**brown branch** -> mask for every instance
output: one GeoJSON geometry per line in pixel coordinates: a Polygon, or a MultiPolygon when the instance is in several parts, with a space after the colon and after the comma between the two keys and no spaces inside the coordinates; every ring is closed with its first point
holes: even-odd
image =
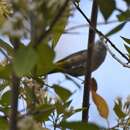
{"type": "Polygon", "coordinates": [[[115,55],[106,43],[104,43],[105,46],[110,55],[119,63],[124,67],[130,68],[130,64],[126,63],[125,63],[119,58],[115,55]]]}
{"type": "MultiPolygon", "coordinates": [[[[12,84],[11,89],[12,93],[11,100],[11,108],[10,121],[9,119],[10,123],[10,125],[9,128],[10,126],[9,130],[17,130],[17,114],[18,104],[18,100],[19,90],[20,80],[13,71],[12,74],[12,78],[11,76],[12,80],[11,78],[12,84]]],[[[19,47],[19,43],[17,38],[17,41],[16,39],[12,39],[10,38],[11,41],[14,48],[15,53],[16,51],[19,47]]]]}
{"type": "MultiPolygon", "coordinates": [[[[89,24],[79,24],[81,25],[77,25],[67,28],[65,31],[65,32],[75,30],[80,28],[89,27],[89,24]]],[[[120,21],[116,20],[110,20],[112,21],[102,22],[98,22],[97,25],[106,25],[116,23],[120,23],[120,21]]],[[[128,21],[130,20],[125,20],[128,21]]]]}
{"type": "MultiPolygon", "coordinates": [[[[68,27],[65,31],[65,32],[75,30],[80,28],[89,27],[91,25],[87,24],[79,24],[81,25],[77,25],[70,27],[68,27]]],[[[98,22],[97,25],[101,26],[102,25],[106,25],[116,23],[123,23],[121,21],[117,20],[112,20],[110,21],[102,22],[98,22]]],[[[130,19],[126,19],[128,20],[124,20],[123,22],[130,22],[130,19]]]]}
{"type": "Polygon", "coordinates": [[[17,113],[18,103],[18,99],[19,91],[18,93],[19,83],[19,79],[14,73],[12,76],[12,93],[11,104],[11,108],[10,123],[10,130],[17,130],[17,113]]]}
{"type": "MultiPolygon", "coordinates": [[[[86,59],[87,63],[86,67],[85,78],[84,86],[83,101],[82,108],[87,108],[83,110],[82,117],[82,121],[87,122],[88,122],[89,114],[89,107],[90,93],[89,95],[90,91],[90,86],[89,88],[90,84],[91,76],[91,72],[92,56],[94,43],[95,37],[95,31],[90,28],[89,29],[88,47],[88,53],[86,53],[87,57],[86,59]]],[[[91,17],[91,22],[94,27],[96,27],[97,21],[98,8],[97,5],[96,0],[93,0],[92,10],[91,17]]]]}
{"type": "Polygon", "coordinates": [[[82,15],[89,24],[92,30],[94,30],[97,34],[105,39],[106,39],[107,43],[108,41],[112,47],[125,59],[129,62],[130,62],[129,58],[124,54],[113,44],[111,40],[106,37],[103,33],[96,28],[94,27],[93,26],[91,22],[85,14],[80,8],[78,5],[79,4],[74,3],[74,4],[77,9],[82,15]]]}
{"type": "Polygon", "coordinates": [[[43,32],[39,38],[38,37],[37,44],[34,45],[34,47],[35,47],[40,44],[41,44],[41,43],[52,30],[54,26],[59,20],[63,14],[63,13],[67,6],[70,0],[66,0],[63,5],[59,10],[58,12],[52,21],[52,23],[50,25],[49,29],[45,31],[43,31],[43,32]]]}
{"type": "Polygon", "coordinates": [[[11,60],[4,50],[3,51],[1,47],[0,50],[0,52],[4,55],[2,56],[6,56],[4,57],[8,60],[7,61],[11,63],[11,60]]]}

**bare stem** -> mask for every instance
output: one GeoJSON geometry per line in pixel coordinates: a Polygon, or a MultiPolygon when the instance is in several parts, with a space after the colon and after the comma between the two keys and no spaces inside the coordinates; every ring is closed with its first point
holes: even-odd
{"type": "MultiPolygon", "coordinates": [[[[89,27],[89,24],[79,24],[81,25],[76,25],[68,28],[64,31],[66,32],[74,30],[81,28],[82,28],[86,27],[84,28],[89,27]]],[[[110,20],[112,21],[102,22],[98,22],[97,25],[102,25],[100,26],[105,25],[116,23],[120,23],[120,21],[116,20],[110,20]]],[[[126,22],[129,22],[130,20],[126,20],[126,22]]]]}
{"type": "MultiPolygon", "coordinates": [[[[86,53],[87,57],[86,59],[87,63],[86,68],[85,79],[84,86],[83,101],[82,108],[87,108],[83,110],[82,117],[82,121],[87,122],[88,122],[89,114],[89,107],[90,93],[90,89],[89,85],[90,87],[91,73],[91,68],[92,56],[94,43],[95,35],[95,31],[93,29],[89,28],[89,32],[88,45],[88,53],[86,53]]],[[[92,10],[91,15],[91,22],[94,27],[96,27],[97,21],[97,17],[98,9],[97,5],[96,0],[93,0],[92,10]]]]}
{"type": "Polygon", "coordinates": [[[10,123],[10,130],[17,130],[17,113],[18,103],[18,99],[19,91],[18,93],[19,83],[19,79],[14,73],[12,76],[12,93],[11,104],[11,108],[10,123]]]}
{"type": "Polygon", "coordinates": [[[100,31],[95,27],[93,25],[86,15],[85,14],[80,8],[79,5],[74,2],[73,2],[78,11],[80,12],[85,19],[89,24],[92,30],[94,30],[97,34],[105,39],[106,39],[107,42],[111,44],[110,45],[123,57],[127,62],[128,60],[128,64],[130,62],[129,58],[118,49],[115,45],[116,44],[112,44],[114,43],[109,39],[100,31]]]}
{"type": "MultiPolygon", "coordinates": [[[[10,122],[10,126],[9,130],[17,130],[17,118],[18,112],[17,114],[18,104],[18,100],[19,90],[20,80],[13,71],[12,74],[12,78],[11,76],[12,80],[11,78],[12,84],[11,88],[12,92],[11,103],[11,107],[10,122]]],[[[11,44],[13,45],[15,53],[16,51],[19,47],[19,42],[18,41],[20,40],[16,39],[11,39],[10,37],[11,44]]]]}

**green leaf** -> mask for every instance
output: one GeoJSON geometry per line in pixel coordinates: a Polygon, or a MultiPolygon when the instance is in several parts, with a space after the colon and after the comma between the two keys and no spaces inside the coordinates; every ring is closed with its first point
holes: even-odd
{"type": "Polygon", "coordinates": [[[86,109],[84,108],[79,108],[74,110],[74,114],[82,111],[86,109]]]}
{"type": "Polygon", "coordinates": [[[57,100],[57,102],[55,104],[56,109],[58,114],[59,115],[63,113],[64,113],[65,109],[66,109],[63,105],[63,103],[57,100]]]}
{"type": "Polygon", "coordinates": [[[0,26],[1,28],[3,24],[7,21],[7,16],[8,18],[11,13],[11,9],[9,3],[6,1],[2,2],[4,1],[0,1],[0,26]]]}
{"type": "Polygon", "coordinates": [[[64,107],[67,108],[71,105],[72,101],[71,99],[70,101],[67,101],[64,103],[64,107]]]}
{"type": "Polygon", "coordinates": [[[4,89],[8,86],[9,86],[9,83],[5,80],[6,81],[2,81],[2,83],[0,85],[0,91],[4,89]]]}
{"type": "MultiPolygon", "coordinates": [[[[124,37],[120,37],[129,45],[130,45],[130,39],[124,37]]],[[[130,47],[125,44],[124,45],[126,49],[130,56],[130,47]]]]}
{"type": "Polygon", "coordinates": [[[65,29],[65,27],[66,25],[71,12],[70,6],[68,6],[64,12],[63,15],[60,19],[55,25],[52,31],[53,35],[52,40],[52,46],[55,47],[57,45],[58,41],[63,33],[65,29]]]}
{"type": "Polygon", "coordinates": [[[130,47],[128,47],[128,46],[124,44],[125,47],[128,53],[130,54],[130,47]]]}
{"type": "Polygon", "coordinates": [[[7,51],[8,54],[12,56],[13,54],[13,48],[7,43],[1,39],[0,40],[0,48],[2,48],[7,51]]]}
{"type": "Polygon", "coordinates": [[[108,119],[109,111],[109,109],[107,103],[103,97],[102,97],[94,91],[92,89],[92,97],[93,101],[96,106],[99,113],[104,119],[108,119]]]}
{"type": "Polygon", "coordinates": [[[108,19],[113,12],[116,6],[115,1],[116,0],[97,0],[97,2],[101,11],[101,12],[103,15],[106,21],[108,19]]]}
{"type": "Polygon", "coordinates": [[[11,91],[8,91],[6,92],[1,96],[0,103],[2,106],[8,107],[10,104],[11,95],[11,91]]]}
{"type": "Polygon", "coordinates": [[[63,114],[64,112],[64,119],[65,121],[68,117],[69,118],[75,114],[84,110],[85,109],[80,108],[82,109],[75,109],[75,110],[67,108],[68,109],[64,110],[63,114]]]}
{"type": "Polygon", "coordinates": [[[98,126],[94,124],[90,123],[87,123],[78,121],[76,122],[61,122],[60,125],[62,128],[65,128],[77,130],[99,130],[98,126]]]}
{"type": "Polygon", "coordinates": [[[120,24],[107,33],[106,36],[107,37],[114,34],[118,32],[123,28],[126,23],[127,22],[124,22],[120,24]]]}
{"type": "Polygon", "coordinates": [[[125,21],[129,19],[130,19],[130,10],[126,10],[128,11],[123,12],[119,15],[117,15],[119,21],[125,21]]]}
{"type": "Polygon", "coordinates": [[[11,66],[9,65],[4,66],[0,65],[0,79],[9,79],[11,74],[11,66]]]}
{"type": "Polygon", "coordinates": [[[56,93],[63,101],[66,101],[72,94],[69,90],[58,85],[55,85],[53,86],[56,93]]]}
{"type": "Polygon", "coordinates": [[[130,0],[123,0],[128,4],[130,4],[130,0]]]}
{"type": "Polygon", "coordinates": [[[34,112],[33,111],[33,115],[36,120],[41,122],[42,121],[48,120],[49,115],[54,111],[54,106],[47,104],[43,104],[38,106],[37,106],[34,112]]]}
{"type": "Polygon", "coordinates": [[[8,130],[9,129],[8,122],[5,118],[1,117],[0,118],[0,130],[8,130]]]}
{"type": "Polygon", "coordinates": [[[55,54],[54,52],[48,45],[44,44],[40,44],[37,48],[37,51],[38,59],[36,71],[37,71],[37,75],[42,75],[46,74],[51,71],[54,67],[53,62],[55,54]]]}
{"type": "Polygon", "coordinates": [[[115,103],[114,108],[113,109],[115,113],[119,119],[124,118],[126,115],[122,110],[119,104],[115,103]]]}
{"type": "Polygon", "coordinates": [[[36,64],[37,60],[37,54],[33,48],[29,47],[23,47],[21,48],[17,51],[15,56],[14,59],[13,67],[15,72],[18,76],[26,76],[30,75],[32,70],[36,64]]]}
{"type": "Polygon", "coordinates": [[[121,37],[126,43],[130,45],[130,39],[123,37],[121,37]]]}

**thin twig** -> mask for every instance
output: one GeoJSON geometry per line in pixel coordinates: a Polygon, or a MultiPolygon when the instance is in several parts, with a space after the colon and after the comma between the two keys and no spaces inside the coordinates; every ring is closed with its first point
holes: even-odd
{"type": "Polygon", "coordinates": [[[37,44],[35,44],[35,48],[38,44],[42,44],[41,43],[51,31],[55,25],[59,20],[63,14],[63,13],[67,6],[70,0],[66,0],[63,5],[59,10],[57,14],[52,21],[52,23],[50,25],[49,29],[45,31],[43,31],[43,32],[39,38],[38,37],[37,44]]]}
{"type": "Polygon", "coordinates": [[[114,59],[122,65],[124,66],[122,67],[125,67],[130,68],[130,65],[126,63],[124,63],[124,62],[119,59],[121,58],[119,58],[114,54],[106,43],[104,43],[105,46],[107,50],[114,59]]]}
{"type": "MultiPolygon", "coordinates": [[[[70,31],[81,28],[88,27],[89,27],[89,24],[79,24],[81,25],[76,25],[68,28],[64,31],[70,31]]],[[[120,21],[116,20],[110,20],[112,21],[103,22],[99,22],[96,24],[100,26],[101,25],[106,25],[116,23],[120,23],[120,21]]],[[[130,20],[126,20],[126,21],[130,21],[130,20]]]]}
{"type": "Polygon", "coordinates": [[[12,93],[11,104],[11,108],[10,123],[10,130],[17,130],[17,115],[18,101],[19,89],[18,91],[19,87],[19,82],[20,84],[19,79],[13,72],[12,77],[12,93]]]}
{"type": "Polygon", "coordinates": [[[117,129],[115,128],[119,127],[119,124],[116,124],[116,125],[110,128],[110,130],[117,129]]]}
{"type": "MultiPolygon", "coordinates": [[[[17,116],[18,112],[17,114],[18,104],[18,97],[19,93],[20,79],[16,76],[15,72],[12,72],[11,79],[12,77],[11,81],[12,79],[12,84],[11,88],[12,92],[11,101],[11,108],[10,121],[9,119],[10,123],[9,130],[17,130],[17,116]]],[[[18,43],[19,39],[12,39],[10,38],[12,44],[14,48],[15,53],[16,51],[19,47],[19,41],[18,43]]]]}
{"type": "Polygon", "coordinates": [[[45,109],[44,110],[34,111],[29,112],[25,114],[19,116],[18,119],[22,119],[26,117],[27,116],[33,115],[37,115],[38,116],[48,112],[48,111],[53,109],[53,107],[45,109]]]}
{"type": "Polygon", "coordinates": [[[121,8],[116,7],[115,10],[119,11],[117,12],[123,13],[123,10],[119,9],[121,8]]]}
{"type": "Polygon", "coordinates": [[[11,64],[11,60],[8,56],[4,51],[4,49],[3,51],[0,47],[0,52],[4,55],[8,62],[9,61],[11,64]]]}
{"type": "Polygon", "coordinates": [[[81,85],[76,82],[73,78],[72,76],[65,74],[65,78],[68,80],[69,80],[75,84],[80,90],[81,86],[81,85]]]}
{"type": "Polygon", "coordinates": [[[106,38],[107,43],[108,41],[112,47],[125,59],[129,62],[130,62],[129,58],[125,55],[115,46],[111,40],[106,37],[103,33],[96,28],[95,28],[91,22],[85,14],[80,8],[79,5],[74,2],[73,3],[77,9],[82,15],[89,24],[92,30],[93,30],[101,37],[102,36],[105,40],[106,38]]]}
{"type": "MultiPolygon", "coordinates": [[[[95,37],[95,31],[91,28],[89,28],[89,32],[88,45],[88,52],[86,54],[87,56],[86,57],[87,65],[86,63],[85,77],[84,88],[83,95],[83,99],[82,108],[86,108],[87,109],[83,109],[82,116],[82,121],[87,122],[88,122],[89,114],[89,104],[90,100],[89,102],[90,98],[90,86],[89,88],[90,84],[91,76],[91,72],[92,56],[94,43],[95,37]]],[[[94,27],[96,27],[97,21],[97,19],[98,9],[96,0],[93,0],[92,10],[91,15],[91,22],[94,27]]]]}

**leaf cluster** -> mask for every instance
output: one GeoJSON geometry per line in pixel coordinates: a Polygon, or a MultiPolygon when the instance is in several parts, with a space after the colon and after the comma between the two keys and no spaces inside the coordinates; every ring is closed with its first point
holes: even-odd
{"type": "MultiPolygon", "coordinates": [[[[72,101],[71,97],[74,93],[59,84],[48,85],[50,84],[46,82],[46,78],[50,72],[57,68],[56,64],[54,63],[55,55],[56,55],[54,50],[60,38],[64,32],[70,16],[74,13],[71,0],[69,1],[65,7],[64,6],[65,0],[40,0],[36,1],[24,0],[16,0],[10,3],[6,3],[1,0],[0,3],[0,32],[3,38],[5,36],[9,38],[8,42],[2,38],[0,38],[0,52],[3,54],[3,58],[0,63],[0,125],[0,130],[7,130],[9,126],[9,121],[11,110],[12,85],[13,83],[12,78],[14,73],[20,80],[18,100],[25,102],[25,110],[19,110],[18,115],[18,124],[23,123],[22,125],[17,125],[21,128],[18,129],[24,130],[27,123],[27,121],[32,122],[32,124],[37,124],[33,127],[28,126],[29,129],[47,130],[46,125],[49,122],[54,128],[69,129],[74,129],[83,130],[88,129],[95,130],[99,130],[99,126],[92,123],[87,124],[83,122],[79,121],[75,121],[67,122],[75,113],[82,111],[87,108],[80,108],[76,109],[71,106],[72,101]],[[44,128],[39,127],[39,123],[44,124],[44,128]],[[59,10],[63,8],[64,7],[63,11],[59,10]],[[53,94],[49,92],[52,90],[53,94]]],[[[96,106],[100,116],[107,120],[108,119],[109,111],[107,103],[103,97],[97,93],[97,89],[96,80],[92,80],[91,87],[91,92],[93,101],[96,106]]],[[[128,23],[130,15],[129,4],[130,6],[130,0],[122,0],[127,4],[127,8],[124,12],[118,9],[119,13],[117,16],[118,21],[122,23],[116,26],[105,35],[110,36],[121,30],[128,23]]],[[[101,12],[106,22],[107,22],[109,18],[117,9],[116,2],[113,0],[97,0],[98,5],[101,12]]],[[[123,118],[123,124],[126,120],[127,114],[122,111],[122,107],[119,103],[115,103],[114,111],[121,122],[123,118]]],[[[121,38],[127,43],[124,44],[129,56],[130,56],[130,39],[123,37],[121,38]]]]}

